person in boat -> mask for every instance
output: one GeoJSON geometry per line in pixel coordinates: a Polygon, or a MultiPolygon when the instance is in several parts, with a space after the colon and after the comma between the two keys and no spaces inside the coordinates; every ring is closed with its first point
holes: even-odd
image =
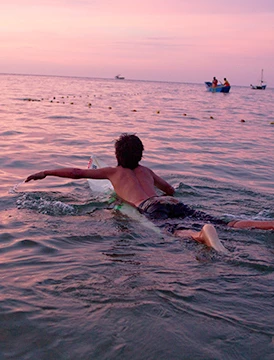
{"type": "Polygon", "coordinates": [[[142,158],[144,149],[142,141],[134,134],[128,134],[124,133],[115,141],[115,153],[117,161],[117,167],[108,167],[97,169],[62,168],[50,170],[45,170],[28,176],[25,182],[44,179],[48,176],[54,176],[75,179],[89,178],[94,179],[106,179],[110,180],[118,197],[123,201],[128,203],[136,208],[152,220],[166,220],[171,218],[188,219],[203,221],[202,230],[195,231],[191,228],[182,226],[182,223],[178,224],[172,224],[170,232],[176,236],[183,237],[191,237],[195,240],[210,246],[219,241],[218,235],[213,224],[220,224],[235,228],[253,228],[269,230],[274,230],[274,221],[254,221],[240,220],[227,223],[226,221],[216,218],[201,211],[198,211],[185,204],[174,197],[175,188],[155,173],[149,168],[139,164],[142,158]],[[157,195],[156,188],[162,191],[165,195],[157,195]]]}
{"type": "Polygon", "coordinates": [[[226,78],[224,78],[224,82],[223,86],[230,86],[230,84],[226,78]]]}
{"type": "Polygon", "coordinates": [[[217,87],[218,83],[218,79],[217,81],[216,77],[213,77],[212,83],[212,87],[214,88],[217,87]]]}

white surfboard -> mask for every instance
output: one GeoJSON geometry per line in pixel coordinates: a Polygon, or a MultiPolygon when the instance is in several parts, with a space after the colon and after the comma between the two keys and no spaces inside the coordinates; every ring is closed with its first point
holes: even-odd
{"type": "MultiPolygon", "coordinates": [[[[114,205],[114,209],[118,211],[132,219],[139,222],[143,226],[150,229],[159,234],[161,234],[161,230],[152,222],[144,215],[139,212],[136,208],[124,202],[119,202],[118,204],[114,205]]],[[[98,194],[104,194],[110,196],[110,203],[112,198],[116,195],[115,194],[113,187],[110,181],[106,179],[88,179],[89,186],[93,193],[98,194]]],[[[109,166],[96,156],[92,155],[89,160],[88,167],[90,169],[97,169],[109,166]]]]}

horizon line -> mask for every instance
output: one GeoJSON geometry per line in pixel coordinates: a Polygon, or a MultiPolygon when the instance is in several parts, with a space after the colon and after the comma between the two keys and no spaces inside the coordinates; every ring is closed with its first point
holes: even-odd
{"type": "MultiPolygon", "coordinates": [[[[5,73],[0,72],[0,75],[8,75],[27,76],[31,76],[52,77],[60,77],[64,78],[66,77],[84,79],[90,79],[111,80],[118,80],[114,78],[116,77],[114,76],[113,78],[97,77],[88,76],[70,75],[65,75],[41,74],[21,73],[5,73]]],[[[158,80],[138,79],[132,79],[124,77],[126,78],[122,80],[125,81],[138,81],[153,82],[172,83],[183,84],[204,85],[205,82],[198,83],[196,82],[173,81],[163,80],[158,80]]],[[[251,84],[249,85],[232,85],[230,86],[237,87],[245,87],[250,88],[251,84]]],[[[272,89],[272,87],[268,87],[268,89],[272,89]]]]}

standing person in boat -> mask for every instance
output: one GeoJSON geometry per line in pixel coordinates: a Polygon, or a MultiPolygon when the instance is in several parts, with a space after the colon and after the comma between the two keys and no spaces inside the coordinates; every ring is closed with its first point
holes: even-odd
{"type": "Polygon", "coordinates": [[[216,78],[217,77],[213,77],[212,83],[212,87],[214,88],[217,87],[218,81],[216,78]]]}
{"type": "Polygon", "coordinates": [[[226,78],[224,78],[224,84],[222,85],[226,86],[230,86],[230,84],[226,78]]]}
{"type": "Polygon", "coordinates": [[[156,174],[149,168],[139,164],[142,158],[144,148],[140,138],[133,134],[122,134],[115,143],[115,153],[117,161],[117,167],[107,167],[99,169],[90,169],[62,168],[50,170],[45,170],[31,175],[24,181],[41,180],[48,176],[54,176],[75,179],[89,178],[94,179],[106,179],[110,180],[118,197],[136,208],[152,220],[165,220],[169,218],[189,219],[198,220],[206,223],[199,232],[191,229],[179,226],[175,224],[171,231],[175,236],[186,237],[191,237],[195,240],[210,246],[216,244],[219,240],[215,227],[211,224],[220,224],[235,228],[254,228],[268,230],[274,230],[274,221],[253,221],[241,220],[228,223],[221,219],[216,218],[203,212],[195,210],[173,197],[175,190],[171,185],[162,178],[156,174]],[[156,191],[155,187],[162,191],[165,195],[158,195],[156,191]]]}

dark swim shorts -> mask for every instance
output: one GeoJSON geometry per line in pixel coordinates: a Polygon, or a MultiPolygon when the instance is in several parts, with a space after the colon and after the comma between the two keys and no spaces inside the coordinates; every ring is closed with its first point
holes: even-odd
{"type": "Polygon", "coordinates": [[[179,217],[184,218],[191,215],[195,212],[191,208],[179,201],[173,197],[169,196],[155,196],[148,199],[144,201],[138,206],[138,210],[142,213],[153,219],[163,219],[179,217]]]}
{"type": "Polygon", "coordinates": [[[164,220],[170,218],[189,218],[197,220],[201,220],[205,222],[210,222],[214,224],[220,224],[224,225],[228,224],[224,220],[216,218],[201,211],[195,210],[181,202],[177,199],[173,197],[169,196],[156,196],[148,199],[142,202],[138,207],[139,211],[147,216],[151,219],[160,220],[160,219],[164,220]]]}

